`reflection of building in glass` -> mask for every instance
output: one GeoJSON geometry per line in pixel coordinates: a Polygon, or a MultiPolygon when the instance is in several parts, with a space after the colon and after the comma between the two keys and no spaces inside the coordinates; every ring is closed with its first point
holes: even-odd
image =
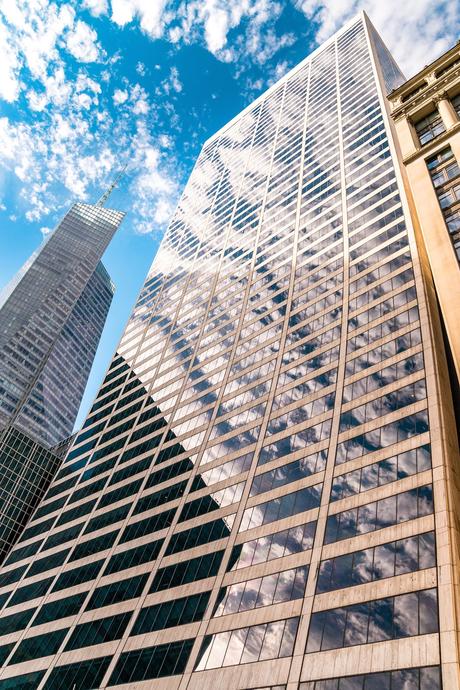
{"type": "Polygon", "coordinates": [[[66,438],[71,434],[113,295],[113,285],[100,259],[107,245],[123,218],[123,214],[106,208],[78,203],[74,205],[42,246],[26,263],[2,294],[0,305],[0,448],[3,485],[0,501],[0,561],[13,544],[47,488],[59,463],[58,457],[65,453],[66,438]]]}
{"type": "Polygon", "coordinates": [[[444,368],[442,348],[433,348],[432,311],[397,166],[384,94],[403,79],[366,17],[361,14],[205,144],[92,410],[51,487],[0,574],[0,649],[4,663],[0,678],[0,690],[28,683],[33,687],[200,689],[340,690],[377,688],[433,690],[460,689],[455,597],[457,538],[453,517],[455,448],[451,400],[436,387],[444,368]]]}

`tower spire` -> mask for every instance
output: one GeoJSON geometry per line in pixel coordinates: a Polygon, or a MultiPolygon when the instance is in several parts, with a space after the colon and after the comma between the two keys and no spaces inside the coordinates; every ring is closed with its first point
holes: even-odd
{"type": "Polygon", "coordinates": [[[119,182],[123,176],[125,172],[127,167],[127,162],[116,176],[113,181],[99,199],[96,204],[96,206],[104,206],[106,202],[115,188],[116,188],[119,182]]]}

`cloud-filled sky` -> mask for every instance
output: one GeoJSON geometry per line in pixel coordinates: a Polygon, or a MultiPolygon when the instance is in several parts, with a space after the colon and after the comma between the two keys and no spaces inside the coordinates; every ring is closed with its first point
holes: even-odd
{"type": "Polygon", "coordinates": [[[84,403],[84,412],[92,400],[174,207],[204,141],[357,12],[364,8],[408,77],[457,42],[460,23],[460,0],[174,0],[0,0],[0,288],[8,281],[75,199],[95,202],[114,175],[126,163],[128,172],[108,203],[129,213],[104,260],[118,288],[84,403]]]}

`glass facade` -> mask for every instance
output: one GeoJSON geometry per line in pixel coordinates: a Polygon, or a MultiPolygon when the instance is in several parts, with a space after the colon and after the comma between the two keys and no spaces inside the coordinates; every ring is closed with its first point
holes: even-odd
{"type": "Polygon", "coordinates": [[[55,230],[41,247],[26,263],[0,297],[0,429],[12,424],[48,449],[59,444],[71,434],[103,327],[113,296],[113,285],[100,259],[114,233],[123,219],[123,213],[97,206],[78,203],[73,205],[55,230]]]}
{"type": "Polygon", "coordinates": [[[383,96],[403,79],[365,15],[360,15],[205,144],[173,218],[92,409],[44,500],[0,573],[0,602],[15,631],[0,637],[3,662],[0,690],[29,682],[40,688],[74,687],[252,690],[299,688],[303,690],[440,688],[443,659],[440,644],[448,586],[438,587],[437,569],[446,537],[440,522],[442,499],[434,470],[445,462],[439,435],[440,400],[434,381],[431,335],[418,256],[397,169],[383,96]]]}
{"type": "Polygon", "coordinates": [[[4,558],[21,533],[27,521],[43,496],[51,481],[61,461],[59,457],[39,444],[33,441],[26,435],[11,426],[0,432],[0,475],[2,479],[0,490],[0,563],[4,558]]]}
{"type": "Polygon", "coordinates": [[[114,292],[113,284],[100,259],[107,245],[125,214],[101,207],[76,203],[43,245],[27,262],[0,296],[0,469],[3,482],[0,494],[0,562],[15,542],[50,483],[71,441],[71,434],[114,292]]]}

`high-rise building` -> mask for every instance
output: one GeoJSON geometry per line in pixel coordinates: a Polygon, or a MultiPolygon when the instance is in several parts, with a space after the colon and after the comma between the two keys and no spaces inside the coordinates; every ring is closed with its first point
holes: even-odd
{"type": "Polygon", "coordinates": [[[73,205],[55,230],[40,248],[26,263],[3,293],[0,305],[0,429],[12,424],[36,441],[49,448],[59,443],[71,434],[113,294],[113,285],[100,259],[123,217],[123,213],[100,206],[78,203],[73,205]]]}
{"type": "Polygon", "coordinates": [[[62,444],[71,434],[113,295],[113,284],[100,260],[107,245],[125,214],[102,207],[78,203],[73,206],[49,238],[30,258],[3,292],[0,301],[0,474],[2,482],[0,494],[0,563],[15,542],[47,489],[60,463],[62,444]]]}
{"type": "Polygon", "coordinates": [[[1,479],[0,494],[0,564],[22,532],[27,522],[48,488],[61,462],[62,458],[33,440],[28,436],[12,426],[9,426],[0,431],[0,475],[1,479]]]}
{"type": "Polygon", "coordinates": [[[106,688],[164,690],[408,690],[459,690],[458,507],[458,451],[451,397],[440,386],[447,369],[429,274],[422,269],[395,149],[385,95],[404,79],[365,14],[358,16],[205,143],[92,409],[44,500],[0,572],[0,688],[106,688]]]}
{"type": "Polygon", "coordinates": [[[459,320],[460,298],[460,61],[460,45],[459,43],[394,91],[389,97],[404,169],[407,175],[411,208],[429,268],[432,272],[441,312],[448,351],[452,365],[452,378],[456,379],[455,388],[460,384],[460,335],[459,320]]]}

